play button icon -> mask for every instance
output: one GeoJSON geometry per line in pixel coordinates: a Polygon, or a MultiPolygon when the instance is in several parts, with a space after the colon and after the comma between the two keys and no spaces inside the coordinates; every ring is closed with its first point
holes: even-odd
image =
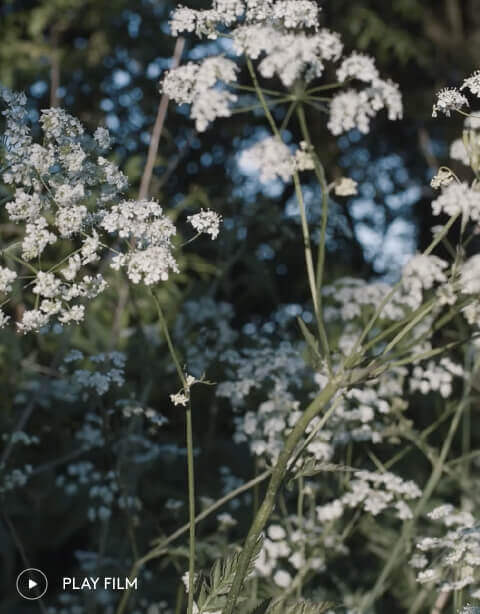
{"type": "Polygon", "coordinates": [[[47,591],[48,585],[48,580],[44,573],[38,569],[30,568],[21,572],[17,577],[16,586],[18,592],[21,597],[28,600],[36,600],[42,598],[47,591]]]}

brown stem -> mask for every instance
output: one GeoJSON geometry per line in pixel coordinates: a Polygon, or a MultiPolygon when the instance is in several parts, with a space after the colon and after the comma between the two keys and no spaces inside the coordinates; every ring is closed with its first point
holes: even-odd
{"type": "Polygon", "coordinates": [[[59,107],[59,102],[58,92],[60,85],[60,57],[58,48],[59,40],[59,27],[54,27],[51,33],[50,39],[50,43],[52,50],[50,56],[50,107],[59,107]]]}
{"type": "Polygon", "coordinates": [[[433,608],[431,614],[441,614],[448,602],[450,596],[450,592],[448,591],[444,591],[439,594],[437,600],[436,600],[433,608]]]}
{"type": "MultiPolygon", "coordinates": [[[[142,177],[139,192],[139,200],[148,199],[150,186],[158,150],[160,140],[168,108],[169,98],[164,92],[161,98],[158,109],[157,114],[150,141],[146,163],[142,177]]],[[[176,42],[172,62],[172,68],[176,68],[179,65],[185,44],[185,38],[179,37],[176,42]]]]}

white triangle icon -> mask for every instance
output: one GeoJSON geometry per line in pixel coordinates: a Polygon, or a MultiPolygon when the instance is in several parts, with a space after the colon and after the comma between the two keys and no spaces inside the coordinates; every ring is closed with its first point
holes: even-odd
{"type": "Polygon", "coordinates": [[[29,579],[28,582],[28,589],[30,590],[38,586],[38,583],[34,581],[31,579],[29,579]]]}

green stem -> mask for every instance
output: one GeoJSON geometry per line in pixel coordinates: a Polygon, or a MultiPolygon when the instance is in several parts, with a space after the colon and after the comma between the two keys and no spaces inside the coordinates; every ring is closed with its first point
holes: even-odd
{"type": "Polygon", "coordinates": [[[239,596],[245,579],[252,555],[260,535],[272,512],[278,491],[280,487],[287,469],[288,462],[293,454],[298,443],[304,434],[309,423],[329,402],[340,387],[340,382],[332,379],[322,391],[306,409],[295,425],[288,437],[275,465],[264,499],[251,526],[239,559],[238,565],[232,586],[227,597],[227,601],[222,614],[234,614],[236,603],[239,596]]]}
{"type": "Polygon", "coordinates": [[[318,249],[316,283],[316,291],[320,314],[321,322],[321,329],[320,334],[324,339],[323,343],[327,350],[327,360],[329,360],[330,354],[327,337],[323,320],[322,309],[322,289],[325,265],[326,243],[326,237],[329,209],[329,192],[326,178],[324,168],[314,151],[312,142],[305,115],[304,107],[300,106],[297,110],[297,114],[303,138],[307,143],[314,159],[314,171],[321,189],[322,201],[322,216],[320,241],[318,249]]]}
{"type": "MultiPolygon", "coordinates": [[[[193,600],[195,568],[195,491],[194,468],[193,433],[192,422],[191,403],[189,399],[186,410],[186,432],[187,454],[188,491],[189,507],[189,566],[188,599],[187,614],[193,614],[193,600]]],[[[170,353],[175,365],[180,380],[185,390],[187,390],[187,384],[185,375],[181,366],[171,339],[166,320],[164,316],[163,311],[156,295],[152,291],[152,295],[156,304],[159,318],[167,343],[170,353]]]]}
{"type": "MultiPolygon", "coordinates": [[[[327,337],[320,310],[318,298],[318,293],[315,283],[315,273],[312,255],[310,236],[309,232],[305,206],[298,171],[293,171],[293,177],[296,195],[299,205],[304,245],[305,258],[309,285],[318,329],[323,348],[331,376],[331,360],[327,337]]],[[[247,56],[246,60],[247,66],[259,100],[264,110],[265,115],[272,131],[279,142],[283,142],[280,132],[272,115],[269,108],[263,92],[258,81],[252,61],[247,56]]]]}
{"type": "MultiPolygon", "coordinates": [[[[130,572],[129,577],[130,583],[137,577],[140,571],[146,563],[167,553],[167,547],[184,534],[189,531],[191,522],[187,522],[168,537],[159,539],[154,541],[155,547],[141,558],[135,562],[130,572]]],[[[231,491],[223,497],[218,500],[206,509],[196,516],[195,521],[196,525],[228,502],[261,483],[271,475],[272,471],[268,469],[248,482],[231,491]]],[[[129,588],[124,593],[117,609],[116,614],[124,614],[129,598],[129,588]]]]}
{"type": "Polygon", "coordinates": [[[442,447],[441,452],[425,487],[421,499],[417,504],[413,512],[413,517],[409,522],[405,523],[401,534],[372,590],[366,594],[361,603],[359,609],[359,613],[362,614],[368,611],[374,603],[384,592],[387,579],[394,568],[402,563],[403,557],[406,553],[406,545],[410,540],[415,520],[420,516],[429,500],[441,477],[444,467],[446,458],[450,450],[451,444],[464,410],[470,401],[468,398],[462,400],[459,404],[450,425],[449,431],[442,447]]]}
{"type": "Polygon", "coordinates": [[[188,493],[189,495],[189,521],[190,525],[189,530],[189,584],[187,614],[192,614],[193,610],[194,577],[195,571],[195,492],[194,469],[193,441],[191,407],[191,403],[189,401],[186,411],[186,426],[187,448],[188,493]]]}
{"type": "MultiPolygon", "coordinates": [[[[356,362],[358,350],[361,346],[382,312],[384,308],[391,300],[402,284],[402,279],[392,287],[392,288],[384,298],[362,332],[359,336],[350,354],[344,363],[344,368],[348,368],[356,362]]],[[[446,235],[455,222],[460,217],[460,213],[450,218],[450,219],[440,232],[436,236],[431,243],[423,253],[423,255],[429,255],[442,240],[446,235]]]]}

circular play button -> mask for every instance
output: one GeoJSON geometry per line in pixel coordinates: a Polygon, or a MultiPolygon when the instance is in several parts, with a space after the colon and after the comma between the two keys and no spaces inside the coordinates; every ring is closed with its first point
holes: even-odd
{"type": "Polygon", "coordinates": [[[28,600],[36,600],[42,598],[47,591],[48,585],[48,580],[44,573],[38,569],[30,568],[21,572],[17,577],[16,586],[18,592],[21,597],[28,600]]]}

